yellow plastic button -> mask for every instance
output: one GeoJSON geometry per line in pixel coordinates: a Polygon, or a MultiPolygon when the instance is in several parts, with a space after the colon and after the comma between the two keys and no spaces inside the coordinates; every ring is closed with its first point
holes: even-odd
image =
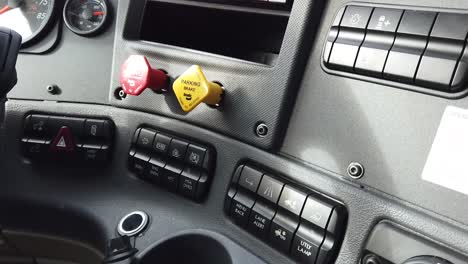
{"type": "Polygon", "coordinates": [[[219,84],[207,80],[200,66],[196,65],[193,65],[178,78],[175,81],[173,85],[173,89],[180,105],[185,112],[190,112],[202,102],[214,106],[218,105],[221,101],[224,90],[219,84]]]}

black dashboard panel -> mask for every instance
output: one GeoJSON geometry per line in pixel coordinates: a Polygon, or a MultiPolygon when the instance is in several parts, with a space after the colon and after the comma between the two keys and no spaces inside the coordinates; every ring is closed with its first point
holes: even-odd
{"type": "Polygon", "coordinates": [[[105,240],[115,236],[115,228],[121,217],[134,210],[144,210],[150,214],[152,223],[136,245],[141,251],[138,256],[142,256],[152,248],[171,238],[186,234],[219,233],[229,238],[223,242],[236,263],[243,263],[245,255],[237,249],[228,249],[233,242],[260,257],[262,263],[295,263],[291,260],[234,223],[223,213],[224,201],[233,173],[239,164],[254,160],[256,164],[267,164],[270,169],[298,185],[310,186],[328,196],[344,201],[349,214],[347,229],[336,263],[358,263],[369,232],[378,221],[389,218],[426,238],[431,238],[457,252],[466,252],[468,246],[463,225],[436,214],[371,190],[363,189],[351,182],[330,177],[325,170],[305,165],[285,157],[271,154],[244,143],[220,135],[211,131],[166,118],[138,112],[101,106],[90,106],[84,110],[81,104],[42,102],[29,102],[13,100],[7,103],[6,138],[15,140],[4,141],[5,149],[16,154],[2,155],[1,167],[6,169],[2,177],[5,188],[0,195],[1,201],[9,201],[0,204],[3,228],[26,228],[28,221],[19,213],[5,212],[20,212],[26,205],[55,209],[55,214],[39,214],[34,229],[46,231],[57,222],[67,221],[69,214],[75,215],[74,223],[81,228],[72,229],[62,224],[52,229],[54,234],[68,237],[92,244],[99,249],[104,247],[105,240]],[[217,165],[210,190],[205,202],[200,205],[179,196],[154,187],[128,173],[126,159],[134,132],[140,124],[150,123],[157,127],[165,127],[167,131],[186,131],[186,135],[195,138],[209,138],[217,150],[217,165]],[[113,120],[116,126],[116,153],[123,153],[114,157],[112,166],[99,170],[84,167],[79,170],[50,167],[42,168],[24,163],[21,159],[17,134],[22,131],[21,117],[32,110],[62,114],[72,112],[79,115],[100,117],[104,116],[113,120]],[[91,230],[100,230],[91,237],[91,230]],[[16,175],[23,175],[20,182],[16,175]],[[49,220],[51,225],[43,223],[49,220]],[[16,199],[21,193],[21,200],[16,199]]]}
{"type": "MultiPolygon", "coordinates": [[[[57,18],[58,44],[44,54],[21,54],[17,66],[19,83],[9,94],[0,129],[0,239],[31,232],[85,244],[101,259],[105,256],[109,240],[120,236],[117,227],[122,217],[136,211],[148,214],[148,224],[129,247],[135,246],[135,263],[143,264],[158,261],[184,263],[315,263],[329,247],[332,252],[323,263],[363,263],[399,264],[408,259],[442,261],[437,256],[456,264],[468,263],[468,218],[465,194],[431,182],[422,176],[445,109],[467,109],[464,91],[448,93],[378,77],[361,64],[346,60],[348,72],[328,69],[324,59],[329,62],[337,41],[350,47],[347,53],[363,54],[376,43],[383,53],[376,52],[375,60],[389,64],[386,51],[407,45],[402,35],[367,32],[367,21],[343,39],[342,18],[350,6],[361,7],[371,18],[377,11],[391,9],[401,22],[408,10],[467,14],[468,4],[465,0],[444,1],[426,0],[407,1],[401,0],[382,0],[367,2],[297,0],[286,4],[268,2],[169,0],[112,0],[109,24],[100,34],[85,37],[74,34],[57,18]],[[65,121],[54,126],[54,133],[69,125],[67,120],[82,120],[84,127],[97,132],[98,127],[86,126],[86,121],[112,123],[113,136],[104,138],[110,154],[96,164],[42,161],[25,155],[25,143],[38,144],[28,122],[44,116],[65,121]],[[170,39],[184,28],[176,25],[178,17],[170,18],[171,13],[183,14],[184,9],[209,14],[220,14],[266,26],[265,17],[272,19],[271,28],[256,36],[254,26],[248,32],[254,43],[243,48],[237,41],[218,48],[207,38],[195,43],[185,38],[170,39]],[[188,114],[182,110],[171,88],[184,72],[193,64],[201,66],[209,84],[226,90],[221,106],[202,104],[188,114]],[[120,82],[121,65],[129,55],[145,55],[151,68],[168,77],[165,88],[157,91],[146,89],[138,97],[122,93],[120,82]],[[344,217],[328,217],[326,223],[305,204],[299,207],[301,198],[312,199],[315,209],[339,208],[344,217]],[[150,23],[158,20],[150,15],[161,11],[168,22],[162,25],[150,23]],[[362,169],[362,175],[352,173],[351,163],[362,169]],[[264,231],[257,229],[269,219],[273,222],[264,231]],[[281,240],[291,238],[289,242],[270,243],[271,236],[281,240]],[[270,34],[271,43],[253,41],[263,39],[270,34]],[[313,255],[312,246],[319,250],[314,260],[308,259],[313,255]],[[273,190],[281,190],[275,202],[273,190]],[[164,26],[163,34],[158,35],[159,26],[164,26]],[[179,31],[171,33],[171,23],[179,31]],[[178,253],[182,249],[193,258],[178,253]],[[342,227],[337,233],[332,227],[342,227]]],[[[208,26],[207,19],[190,25],[199,32],[214,32],[227,23],[225,18],[212,29],[196,29],[198,25],[208,26]]],[[[73,143],[48,136],[40,141],[63,148],[73,143]]],[[[429,41],[420,37],[415,48],[421,56],[430,48],[429,41]]],[[[439,180],[449,177],[453,170],[447,170],[439,180]]],[[[465,63],[461,52],[456,64],[465,63]]],[[[235,34],[244,32],[230,25],[235,34]]],[[[196,13],[187,17],[196,20],[196,13]]],[[[461,136],[460,149],[465,146],[461,136]]],[[[0,246],[0,264],[3,256],[0,246]]]]}

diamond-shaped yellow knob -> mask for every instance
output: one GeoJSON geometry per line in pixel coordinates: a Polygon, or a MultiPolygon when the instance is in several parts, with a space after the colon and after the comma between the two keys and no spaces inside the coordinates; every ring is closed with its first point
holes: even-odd
{"type": "Polygon", "coordinates": [[[173,85],[173,90],[182,109],[186,112],[190,112],[202,102],[212,106],[218,105],[221,101],[224,90],[221,85],[207,80],[200,66],[196,65],[193,65],[179,77],[175,81],[173,85]]]}

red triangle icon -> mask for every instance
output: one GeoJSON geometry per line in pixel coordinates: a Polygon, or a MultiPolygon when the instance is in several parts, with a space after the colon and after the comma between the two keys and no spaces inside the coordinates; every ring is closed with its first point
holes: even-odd
{"type": "Polygon", "coordinates": [[[58,133],[54,139],[51,144],[50,149],[53,152],[72,152],[75,150],[75,146],[72,133],[70,128],[66,126],[62,126],[64,127],[61,127],[58,133]]]}

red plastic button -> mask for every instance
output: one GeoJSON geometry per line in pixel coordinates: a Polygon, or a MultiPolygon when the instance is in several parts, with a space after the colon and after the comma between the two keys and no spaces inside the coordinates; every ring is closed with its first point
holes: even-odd
{"type": "Polygon", "coordinates": [[[146,57],[138,55],[131,55],[125,62],[122,66],[120,76],[120,81],[122,88],[126,94],[137,96],[141,94],[145,88],[150,88],[158,93],[165,88],[167,84],[168,77],[164,71],[150,68],[151,66],[146,57]]]}
{"type": "Polygon", "coordinates": [[[64,127],[61,127],[57,135],[52,142],[50,147],[50,151],[55,152],[74,152],[75,150],[75,146],[72,133],[70,128],[66,126],[62,126],[64,127]]]}

